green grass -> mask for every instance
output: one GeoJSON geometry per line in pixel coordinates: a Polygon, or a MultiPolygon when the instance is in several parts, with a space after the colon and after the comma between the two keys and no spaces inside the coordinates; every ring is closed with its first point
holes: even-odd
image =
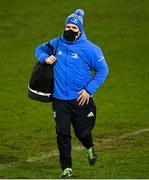
{"type": "MultiPolygon", "coordinates": [[[[149,0],[96,0],[88,1],[82,0],[70,1],[60,0],[56,1],[46,0],[32,0],[20,1],[0,0],[0,129],[0,178],[57,178],[61,172],[57,155],[46,159],[33,162],[25,161],[30,157],[39,156],[57,150],[56,142],[55,127],[54,121],[52,115],[51,105],[30,101],[26,95],[27,85],[33,66],[35,62],[34,51],[35,47],[40,43],[45,42],[58,35],[62,35],[65,18],[77,8],[81,8],[85,9],[84,26],[88,38],[102,47],[109,66],[110,72],[109,76],[105,83],[97,92],[94,97],[97,108],[97,117],[96,126],[94,130],[94,138],[97,151],[98,159],[96,166],[90,168],[86,161],[86,155],[84,151],[80,152],[73,150],[73,164],[74,178],[149,178],[148,168],[149,155],[147,151],[149,147],[148,140],[148,131],[133,137],[122,139],[117,139],[120,136],[128,132],[134,132],[143,129],[149,128],[149,115],[148,111],[149,107],[148,84],[149,75],[148,64],[148,48],[149,30],[148,16],[149,0]],[[105,143],[101,141],[108,138],[112,138],[116,139],[105,143]]],[[[73,146],[79,146],[78,142],[73,134],[73,146]]]]}

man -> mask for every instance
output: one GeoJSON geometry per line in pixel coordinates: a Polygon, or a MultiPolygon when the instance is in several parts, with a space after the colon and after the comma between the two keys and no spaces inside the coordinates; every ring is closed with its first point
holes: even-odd
{"type": "Polygon", "coordinates": [[[100,48],[87,39],[85,33],[83,29],[83,21],[84,11],[78,8],[74,13],[67,17],[64,30],[63,35],[52,40],[37,47],[35,53],[38,60],[42,63],[53,64],[54,80],[54,85],[53,100],[52,105],[56,124],[57,142],[60,155],[60,161],[61,167],[63,171],[61,175],[62,178],[66,178],[72,176],[71,144],[71,138],[70,127],[72,122],[75,134],[80,141],[86,149],[89,163],[90,165],[94,165],[96,161],[96,154],[93,145],[92,137],[91,132],[93,128],[95,123],[96,113],[96,108],[92,98],[97,89],[100,87],[105,80],[108,74],[108,67],[102,52],[100,48]],[[54,56],[48,47],[50,43],[56,51],[56,55],[54,56]],[[91,71],[94,70],[96,74],[92,77],[91,71]]]}

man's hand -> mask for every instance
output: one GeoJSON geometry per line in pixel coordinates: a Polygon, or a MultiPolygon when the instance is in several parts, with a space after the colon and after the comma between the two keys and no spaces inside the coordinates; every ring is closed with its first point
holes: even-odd
{"type": "Polygon", "coordinates": [[[77,101],[80,103],[78,104],[83,106],[86,102],[88,104],[89,103],[89,99],[90,95],[84,88],[83,90],[79,92],[80,95],[77,100],[77,101]]]}
{"type": "Polygon", "coordinates": [[[52,55],[51,56],[45,59],[45,61],[47,64],[51,64],[51,65],[56,61],[56,57],[52,55]]]}

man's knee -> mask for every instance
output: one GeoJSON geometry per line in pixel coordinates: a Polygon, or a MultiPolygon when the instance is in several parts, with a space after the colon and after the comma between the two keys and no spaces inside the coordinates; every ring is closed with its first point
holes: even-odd
{"type": "Polygon", "coordinates": [[[70,129],[71,128],[64,128],[56,126],[56,132],[59,137],[59,135],[62,136],[71,136],[70,129]]]}
{"type": "Polygon", "coordinates": [[[61,146],[69,146],[71,141],[71,135],[70,130],[65,128],[66,129],[58,128],[57,126],[56,130],[57,136],[57,141],[59,145],[62,144],[64,144],[61,146]]]}

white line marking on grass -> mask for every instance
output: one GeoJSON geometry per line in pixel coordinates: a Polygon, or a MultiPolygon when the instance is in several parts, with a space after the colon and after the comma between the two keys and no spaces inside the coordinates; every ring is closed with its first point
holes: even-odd
{"type": "Polygon", "coordinates": [[[12,164],[0,164],[0,170],[7,168],[11,168],[12,166],[12,164]]]}
{"type": "Polygon", "coordinates": [[[46,154],[44,154],[42,153],[36,156],[29,157],[26,161],[29,162],[33,162],[43,160],[48,159],[54,156],[58,156],[58,152],[57,151],[54,151],[50,152],[46,154]]]}
{"type": "MultiPolygon", "coordinates": [[[[138,135],[149,131],[149,127],[148,129],[142,129],[134,132],[126,133],[118,137],[106,138],[108,139],[102,138],[99,140],[102,142],[100,142],[97,141],[97,143],[95,138],[95,144],[106,143],[113,141],[116,141],[118,139],[124,139],[130,137],[136,136],[138,135]]],[[[44,153],[41,153],[36,156],[29,157],[26,161],[27,162],[33,162],[45,160],[50,158],[54,156],[58,156],[59,155],[58,151],[52,151],[46,154],[44,153]]],[[[5,164],[7,163],[1,164],[0,165],[0,170],[8,168],[12,168],[21,164],[21,161],[20,163],[16,162],[18,163],[12,162],[14,163],[5,164]]],[[[85,149],[81,146],[74,146],[72,149],[76,151],[79,151],[85,149]]]]}
{"type": "MultiPolygon", "coordinates": [[[[134,132],[126,133],[118,137],[118,138],[116,137],[105,139],[104,138],[100,140],[104,143],[110,142],[112,141],[116,141],[116,139],[126,139],[124,138],[135,136],[141,134],[145,132],[148,132],[149,130],[149,129],[142,129],[134,132]]],[[[27,160],[27,162],[31,162],[43,160],[51,158],[53,156],[57,156],[60,154],[56,151],[54,151],[47,154],[43,154],[42,156],[42,154],[37,156],[29,157],[27,160]]],[[[72,149],[76,151],[79,151],[85,149],[81,146],[74,146],[72,149]]],[[[96,145],[96,142],[95,143],[96,145]]]]}
{"type": "Polygon", "coordinates": [[[0,164],[0,170],[8,168],[15,168],[21,165],[21,162],[12,162],[8,163],[0,164]]]}
{"type": "MultiPolygon", "coordinates": [[[[58,156],[59,155],[58,151],[52,151],[50,152],[46,154],[47,153],[42,153],[36,156],[29,157],[26,161],[28,162],[32,162],[44,160],[48,159],[54,156],[58,156]]],[[[72,149],[76,151],[84,150],[83,149],[83,147],[78,146],[74,146],[72,149]]]]}
{"type": "Polygon", "coordinates": [[[136,136],[145,132],[148,132],[149,131],[149,127],[148,129],[142,129],[137,131],[124,134],[120,136],[119,135],[119,139],[124,139],[128,137],[131,137],[136,136]]]}

